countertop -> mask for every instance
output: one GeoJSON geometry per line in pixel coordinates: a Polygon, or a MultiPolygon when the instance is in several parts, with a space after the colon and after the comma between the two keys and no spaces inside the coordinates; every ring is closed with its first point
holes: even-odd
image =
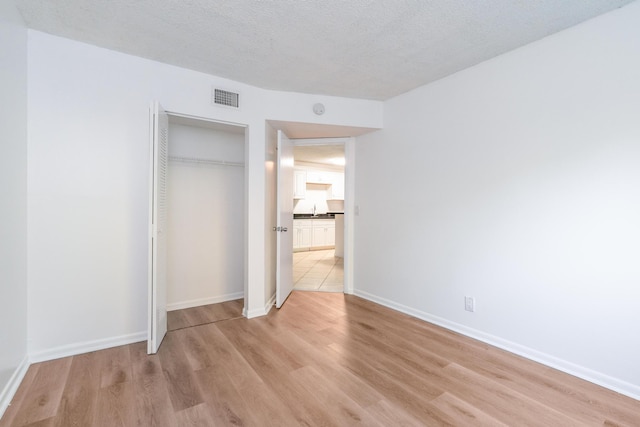
{"type": "Polygon", "coordinates": [[[334,219],[336,214],[343,214],[343,212],[328,212],[330,213],[312,215],[314,214],[294,214],[293,217],[295,219],[334,219]]]}

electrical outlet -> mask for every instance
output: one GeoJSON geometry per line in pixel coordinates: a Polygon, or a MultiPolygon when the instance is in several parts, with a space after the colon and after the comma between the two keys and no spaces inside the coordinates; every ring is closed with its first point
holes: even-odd
{"type": "Polygon", "coordinates": [[[475,298],[469,296],[465,296],[465,310],[470,312],[474,312],[475,310],[475,298]]]}

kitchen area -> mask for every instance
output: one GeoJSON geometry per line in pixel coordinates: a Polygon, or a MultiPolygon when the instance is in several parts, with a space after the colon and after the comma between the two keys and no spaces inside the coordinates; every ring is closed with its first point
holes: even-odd
{"type": "Polygon", "coordinates": [[[343,292],[344,224],[344,145],[294,145],[294,204],[293,215],[294,289],[334,292],[343,292]]]}

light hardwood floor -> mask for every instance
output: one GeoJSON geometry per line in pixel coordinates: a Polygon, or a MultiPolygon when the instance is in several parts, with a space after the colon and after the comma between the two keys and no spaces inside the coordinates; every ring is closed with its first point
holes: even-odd
{"type": "Polygon", "coordinates": [[[167,312],[167,323],[168,331],[178,330],[187,327],[191,327],[224,320],[228,320],[242,317],[243,303],[243,299],[229,301],[215,304],[211,304],[184,309],[171,311],[167,312]]]}
{"type": "Polygon", "coordinates": [[[354,296],[335,293],[293,292],[283,308],[260,318],[226,320],[169,332],[157,355],[147,356],[144,342],[37,364],[30,368],[0,426],[239,426],[337,426],[354,425],[377,426],[465,426],[515,426],[640,425],[640,402],[579,379],[354,296]]]}

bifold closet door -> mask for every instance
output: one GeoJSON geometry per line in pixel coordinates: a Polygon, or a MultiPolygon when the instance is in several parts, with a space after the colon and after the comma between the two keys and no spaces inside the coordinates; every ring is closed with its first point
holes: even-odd
{"type": "Polygon", "coordinates": [[[167,181],[168,159],[168,117],[158,102],[154,102],[150,108],[150,153],[151,163],[150,167],[151,175],[149,220],[150,224],[149,235],[149,290],[148,301],[149,305],[148,314],[148,353],[153,354],[157,352],[167,331],[167,235],[166,231],[167,219],[167,181]]]}

